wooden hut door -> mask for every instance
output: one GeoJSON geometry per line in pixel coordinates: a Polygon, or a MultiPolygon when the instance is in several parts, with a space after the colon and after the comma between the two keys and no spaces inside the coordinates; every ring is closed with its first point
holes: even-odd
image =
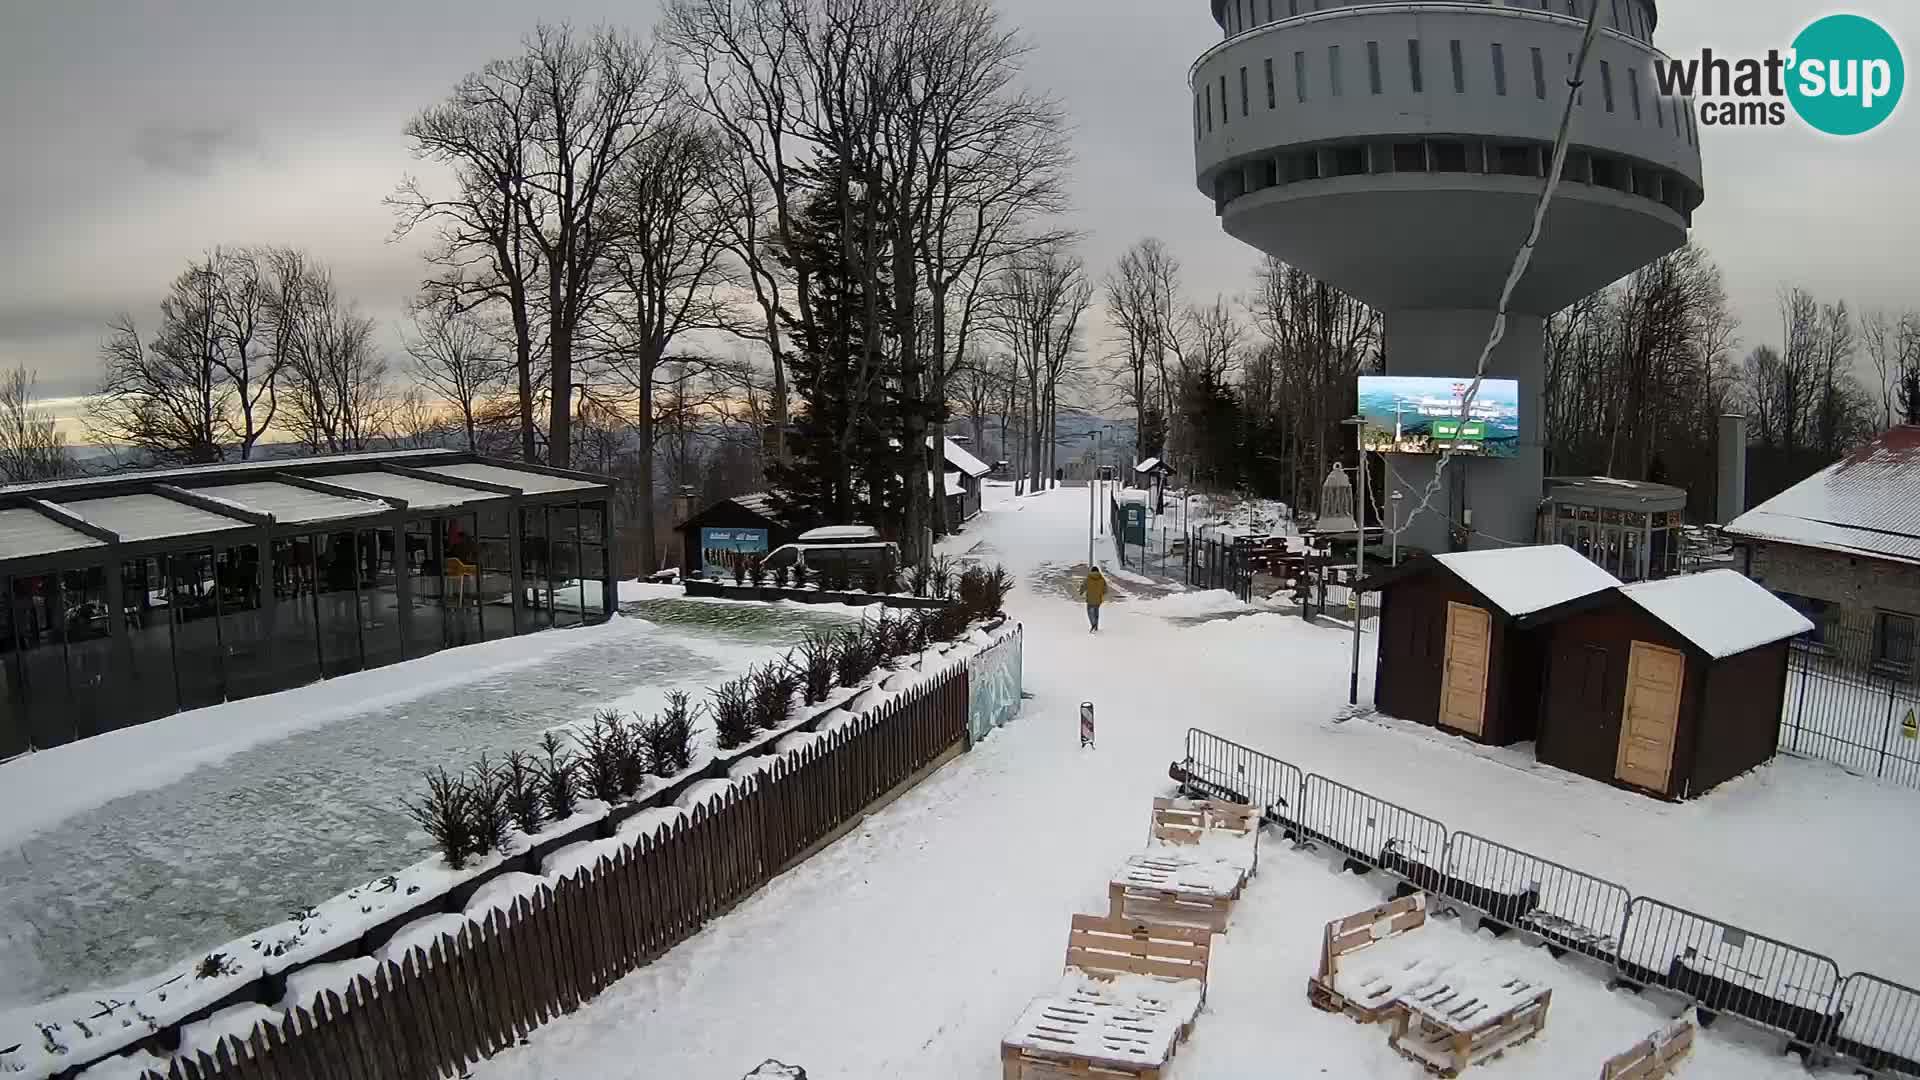
{"type": "Polygon", "coordinates": [[[1438,722],[1441,726],[1475,735],[1483,735],[1491,634],[1491,617],[1486,610],[1449,601],[1442,684],[1438,722]]]}
{"type": "Polygon", "coordinates": [[[1631,651],[1616,764],[1616,779],[1661,793],[1668,791],[1686,659],[1681,652],[1634,640],[1631,651]]]}

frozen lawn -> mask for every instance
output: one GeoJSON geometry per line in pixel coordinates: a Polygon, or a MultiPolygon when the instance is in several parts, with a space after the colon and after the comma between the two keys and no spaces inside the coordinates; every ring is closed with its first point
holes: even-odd
{"type": "MultiPolygon", "coordinates": [[[[1398,721],[1331,721],[1346,703],[1348,636],[1267,612],[1179,627],[1118,581],[1100,635],[1088,634],[1079,602],[1065,589],[1086,549],[1085,492],[1072,489],[1011,502],[986,515],[948,549],[1009,563],[1021,584],[1010,605],[1027,627],[1023,716],[680,947],[474,1073],[489,1078],[668,1076],[736,1080],[768,1057],[803,1066],[813,1078],[998,1077],[998,1040],[1030,999],[1057,983],[1070,914],[1105,911],[1108,876],[1144,843],[1151,797],[1170,788],[1165,775],[1189,725],[1201,726],[1445,821],[1752,929],[1829,952],[1842,965],[1910,982],[1920,979],[1920,939],[1898,932],[1920,874],[1906,854],[1920,793],[1875,785],[1826,766],[1784,759],[1693,804],[1667,805],[1534,764],[1529,747],[1490,751],[1398,721]],[[1078,748],[1078,705],[1096,702],[1098,750],[1078,748]]],[[[1190,1080],[1304,1076],[1418,1078],[1424,1074],[1386,1048],[1385,1032],[1312,1010],[1303,995],[1324,921],[1380,902],[1384,885],[1338,873],[1320,854],[1297,852],[1268,836],[1258,873],[1218,953],[1209,1004],[1171,1073],[1190,1080]]],[[[1483,1070],[1489,1079],[1582,1077],[1669,1018],[1667,999],[1610,993],[1592,968],[1508,941],[1467,942],[1556,990],[1547,1034],[1483,1070]]],[[[1705,1034],[1683,1075],[1696,1080],[1804,1076],[1730,1021],[1705,1034]]],[[[1460,935],[1457,925],[1441,919],[1422,933],[1460,935]]]]}
{"type": "Polygon", "coordinates": [[[698,604],[658,596],[623,606],[630,615],[602,627],[554,631],[449,651],[418,661],[168,718],[0,766],[0,1007],[18,1006],[93,987],[133,984],[144,974],[288,917],[290,911],[410,864],[427,853],[429,844],[399,803],[417,794],[422,772],[433,766],[461,767],[484,751],[497,759],[512,749],[531,749],[546,728],[586,720],[600,706],[654,713],[672,688],[695,692],[785,645],[807,627],[846,625],[858,609],[698,604]]]}

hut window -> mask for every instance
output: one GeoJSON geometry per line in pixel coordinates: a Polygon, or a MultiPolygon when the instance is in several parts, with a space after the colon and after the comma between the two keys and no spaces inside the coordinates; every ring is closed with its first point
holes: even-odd
{"type": "Polygon", "coordinates": [[[1913,615],[1883,611],[1876,613],[1874,640],[1874,659],[1876,667],[1901,672],[1911,671],[1914,652],[1916,621],[1913,615]]]}

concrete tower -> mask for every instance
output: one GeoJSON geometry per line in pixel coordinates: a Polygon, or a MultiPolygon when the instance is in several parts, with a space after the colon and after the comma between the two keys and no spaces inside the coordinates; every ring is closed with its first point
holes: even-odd
{"type": "MultiPolygon", "coordinates": [[[[1659,97],[1653,71],[1655,0],[1209,0],[1226,38],[1196,61],[1191,77],[1198,182],[1230,235],[1292,263],[1384,312],[1389,374],[1471,377],[1514,256],[1529,230],[1590,5],[1599,2],[1603,29],[1589,60],[1564,175],[1529,270],[1513,298],[1506,335],[1486,374],[1521,383],[1521,443],[1518,460],[1452,459],[1443,495],[1402,536],[1403,543],[1447,551],[1446,519],[1471,520],[1475,548],[1493,543],[1481,535],[1532,542],[1543,480],[1542,385],[1545,317],[1680,246],[1703,195],[1697,135],[1689,103],[1659,97]]],[[[1431,478],[1435,458],[1393,454],[1396,476],[1421,491],[1431,478]]]]}

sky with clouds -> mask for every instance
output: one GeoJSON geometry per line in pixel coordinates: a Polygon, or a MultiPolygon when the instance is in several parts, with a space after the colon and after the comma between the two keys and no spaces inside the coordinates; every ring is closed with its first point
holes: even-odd
{"type": "MultiPolygon", "coordinates": [[[[487,59],[512,52],[535,19],[622,23],[644,31],[655,10],[647,1],[549,0],[539,5],[481,0],[329,0],[182,0],[176,3],[15,0],[0,6],[0,133],[0,366],[37,369],[44,396],[80,396],[93,387],[104,323],[122,309],[151,325],[162,290],[189,258],[214,245],[293,244],[313,250],[392,337],[423,270],[417,243],[392,238],[393,218],[382,200],[415,165],[400,132],[405,120],[487,59]]],[[[999,0],[1032,42],[1028,81],[1062,100],[1073,121],[1075,225],[1086,233],[1082,255],[1098,275],[1137,237],[1157,234],[1180,256],[1194,297],[1241,292],[1257,254],[1219,231],[1209,201],[1193,187],[1187,68],[1219,35],[1201,0],[999,0]]],[[[1862,308],[1920,309],[1920,105],[1912,93],[1892,121],[1865,139],[1831,140],[1796,124],[1780,129],[1703,129],[1707,201],[1695,216],[1695,236],[1722,265],[1746,349],[1778,338],[1775,293],[1789,282],[1862,308]]],[[[1785,45],[1813,16],[1844,9],[1877,19],[1920,60],[1920,5],[1910,0],[1858,0],[1839,10],[1795,0],[1662,0],[1656,43],[1671,54],[1754,53],[1785,45]]]]}

